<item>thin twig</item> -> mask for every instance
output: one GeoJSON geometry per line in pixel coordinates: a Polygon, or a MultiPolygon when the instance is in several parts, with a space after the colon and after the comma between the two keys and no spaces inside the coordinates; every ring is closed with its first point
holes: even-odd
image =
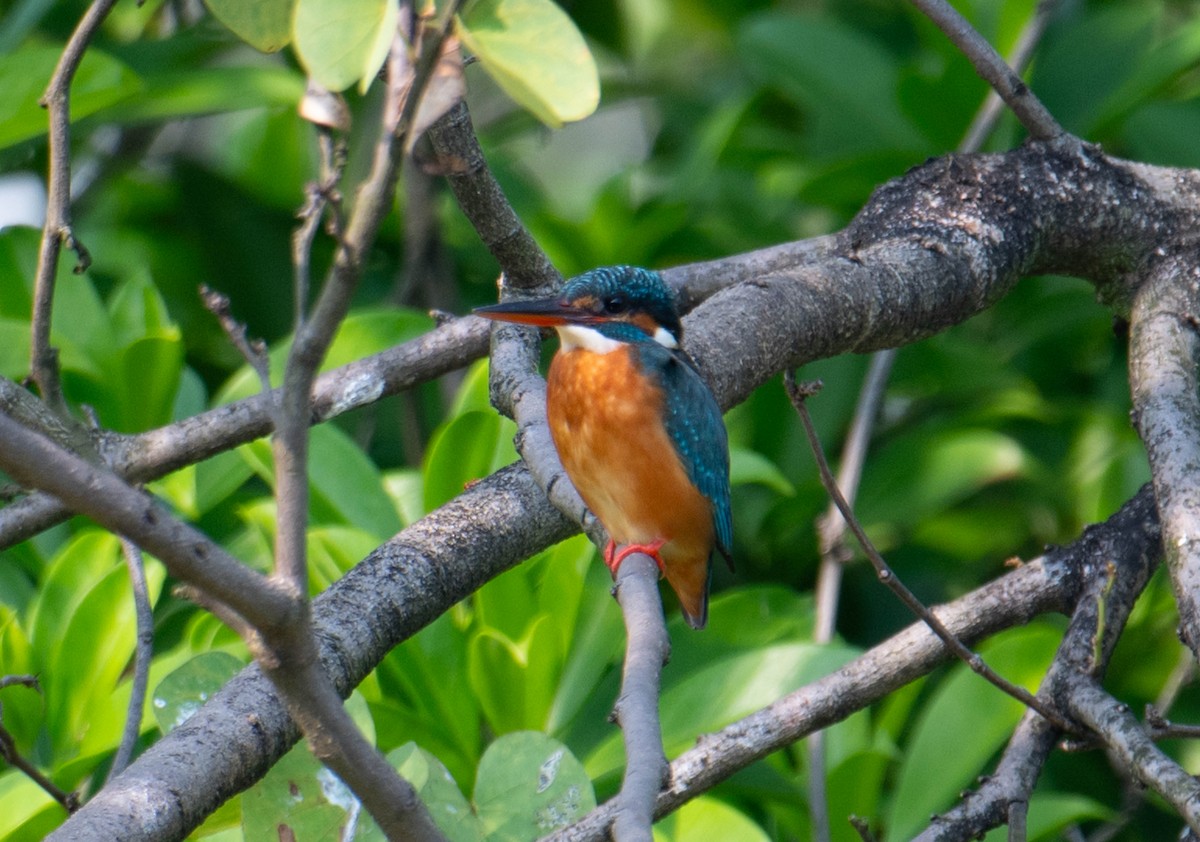
{"type": "Polygon", "coordinates": [[[1173,723],[1168,720],[1152,705],[1146,705],[1145,712],[1145,719],[1148,732],[1154,740],[1169,739],[1195,739],[1200,738],[1200,725],[1188,725],[1173,723]]]}
{"type": "MultiPolygon", "coordinates": [[[[1041,40],[1047,26],[1059,4],[1059,0],[1040,0],[1034,14],[1020,32],[1009,59],[1009,65],[1018,76],[1023,74],[1041,40]]],[[[959,145],[959,152],[974,152],[980,150],[999,118],[1003,103],[996,90],[991,88],[959,145]]]]}
{"type": "MultiPolygon", "coordinates": [[[[895,348],[873,353],[859,396],[851,425],[841,456],[837,481],[838,487],[844,489],[848,504],[853,506],[871,436],[896,353],[895,348]]],[[[844,566],[852,558],[845,541],[846,522],[832,500],[826,512],[819,520],[817,530],[821,560],[815,590],[815,618],[814,641],[821,644],[831,642],[834,634],[844,566]]],[[[825,742],[823,732],[817,732],[808,739],[806,745],[809,767],[807,788],[815,842],[828,842],[832,837],[825,782],[825,742]]]]}
{"type": "Polygon", "coordinates": [[[852,827],[859,835],[861,842],[876,842],[875,837],[870,828],[869,820],[855,815],[851,815],[848,820],[852,827]]]}
{"type": "Polygon", "coordinates": [[[1049,140],[1062,136],[1064,131],[1047,109],[996,51],[970,24],[960,13],[944,0],[912,0],[913,4],[947,35],[947,36],[972,63],[978,73],[1001,97],[1034,139],[1049,140]]]}
{"type": "Polygon", "coordinates": [[[657,583],[659,572],[653,560],[645,554],[635,553],[625,558],[618,569],[614,591],[622,609],[627,635],[627,642],[621,689],[614,715],[623,732],[626,751],[626,766],[613,828],[613,838],[619,842],[649,842],[657,797],[666,779],[668,768],[662,741],[658,702],[661,669],[669,656],[670,646],[657,583]]]}
{"type": "Polygon", "coordinates": [[[40,103],[48,112],[49,123],[48,142],[49,167],[46,217],[42,232],[35,278],[31,333],[31,377],[46,403],[61,416],[67,413],[66,401],[62,392],[57,351],[50,343],[51,317],[60,250],[64,246],[76,252],[78,263],[74,272],[81,273],[88,268],[91,258],[72,230],[70,208],[70,89],[75,73],[92,38],[117,0],[96,0],[86,11],[65,47],[40,103]]]}
{"type": "Polygon", "coordinates": [[[122,739],[106,779],[110,781],[128,766],[139,737],[153,651],[153,616],[146,579],[142,551],[127,539],[122,539],[121,544],[126,565],[131,581],[136,620],[136,641],[134,657],[134,671],[131,683],[131,692],[122,739]]]}
{"type": "Polygon", "coordinates": [[[875,569],[878,577],[914,614],[928,624],[953,654],[965,663],[975,672],[1006,693],[1039,713],[1065,731],[1072,732],[1075,727],[1043,702],[1027,691],[995,673],[978,654],[973,652],[947,630],[943,623],[898,579],[866,535],[840,491],[825,458],[805,403],[805,399],[817,391],[812,384],[797,384],[793,370],[785,373],[785,384],[790,398],[800,417],[818,465],[823,484],[838,506],[849,527],[875,569]]]}
{"type": "MultiPolygon", "coordinates": [[[[2,706],[0,706],[0,759],[23,773],[55,800],[69,813],[73,813],[81,805],[77,793],[64,791],[47,778],[41,771],[17,751],[15,741],[10,732],[2,724],[2,706]]],[[[36,677],[31,675],[10,675],[0,677],[0,689],[11,686],[24,686],[39,692],[40,688],[36,677]]]]}
{"type": "Polygon", "coordinates": [[[205,285],[200,285],[199,292],[202,302],[207,310],[216,317],[226,336],[257,375],[264,392],[269,392],[271,388],[268,356],[265,343],[258,339],[252,340],[247,339],[245,324],[237,321],[232,315],[230,298],[224,294],[205,285]]]}

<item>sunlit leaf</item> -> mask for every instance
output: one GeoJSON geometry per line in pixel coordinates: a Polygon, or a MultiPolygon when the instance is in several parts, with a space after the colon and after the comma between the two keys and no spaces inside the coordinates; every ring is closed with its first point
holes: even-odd
{"type": "Polygon", "coordinates": [[[290,42],[292,17],[296,0],[205,0],[206,5],[220,21],[243,40],[262,52],[275,52],[290,42]]]}
{"type": "Polygon", "coordinates": [[[554,127],[586,117],[597,108],[600,94],[598,74],[594,59],[573,21],[552,0],[477,0],[467,8],[460,21],[459,33],[464,43],[477,57],[485,69],[512,98],[546,124],[554,127]]]}
{"type": "Polygon", "coordinates": [[[591,783],[582,766],[566,746],[542,733],[526,731],[507,735],[499,738],[489,746],[480,763],[473,799],[489,840],[496,842],[519,842],[540,837],[570,824],[594,808],[596,802],[591,783]]]}
{"type": "Polygon", "coordinates": [[[399,5],[391,0],[296,0],[294,23],[295,48],[308,73],[324,87],[332,91],[341,91],[361,80],[368,80],[376,74],[386,57],[389,46],[396,34],[399,5]]]}
{"type": "Polygon", "coordinates": [[[154,689],[151,698],[154,715],[162,731],[167,733],[185,722],[213,695],[241,670],[245,663],[229,654],[218,650],[197,655],[164,678],[154,689]]]}

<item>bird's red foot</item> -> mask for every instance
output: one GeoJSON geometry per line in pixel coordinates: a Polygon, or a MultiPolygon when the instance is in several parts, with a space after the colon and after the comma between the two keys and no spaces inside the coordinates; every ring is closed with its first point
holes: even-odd
{"type": "Polygon", "coordinates": [[[659,539],[646,543],[636,543],[623,545],[618,549],[614,542],[610,539],[605,548],[604,555],[605,564],[615,578],[621,563],[626,557],[634,553],[642,553],[651,557],[656,563],[660,570],[665,574],[665,568],[658,551],[667,543],[664,539],[659,539]]]}

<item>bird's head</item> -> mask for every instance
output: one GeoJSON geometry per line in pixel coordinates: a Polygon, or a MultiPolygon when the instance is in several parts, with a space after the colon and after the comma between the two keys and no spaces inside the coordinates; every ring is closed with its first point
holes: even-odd
{"type": "Polygon", "coordinates": [[[579,340],[580,331],[572,328],[592,329],[612,341],[628,341],[640,333],[670,348],[677,348],[682,338],[682,327],[675,303],[675,295],[657,272],[637,267],[619,266],[595,269],[568,280],[558,297],[514,301],[478,308],[473,312],[486,318],[523,324],[558,328],[564,341],[573,340],[572,344],[589,344],[579,340]]]}

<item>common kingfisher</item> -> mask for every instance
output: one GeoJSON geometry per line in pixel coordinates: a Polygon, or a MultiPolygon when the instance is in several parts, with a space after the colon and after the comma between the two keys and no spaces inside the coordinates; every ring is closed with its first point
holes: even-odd
{"type": "Polygon", "coordinates": [[[557,298],[506,302],[474,310],[489,319],[555,328],[561,342],[547,376],[547,414],[552,437],[564,468],[588,508],[597,516],[610,538],[603,557],[614,577],[623,558],[636,551],[652,556],[679,599],[686,622],[694,629],[705,627],[713,552],[719,551],[731,567],[732,528],[728,444],[719,406],[691,358],[680,348],[683,330],[672,291],[657,272],[622,265],[592,270],[568,281],[557,298]]]}

